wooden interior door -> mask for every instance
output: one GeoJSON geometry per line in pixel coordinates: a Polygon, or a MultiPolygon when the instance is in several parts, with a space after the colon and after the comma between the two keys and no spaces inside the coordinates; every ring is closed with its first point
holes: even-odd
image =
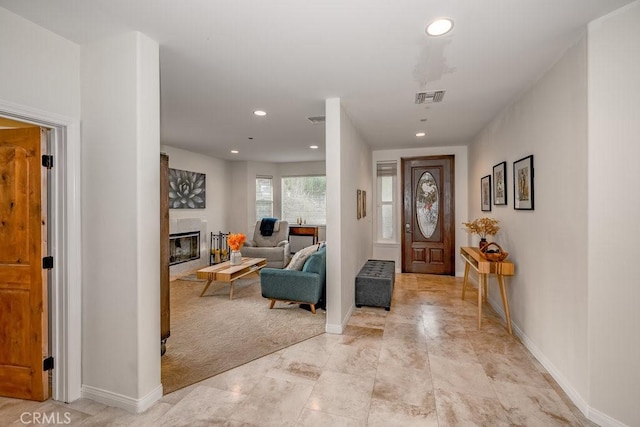
{"type": "Polygon", "coordinates": [[[42,140],[40,127],[0,130],[0,396],[43,401],[49,397],[48,372],[43,370],[43,361],[48,355],[47,280],[46,272],[43,268],[43,247],[46,243],[46,173],[42,172],[41,149],[42,140]]]}
{"type": "Polygon", "coordinates": [[[403,221],[402,244],[402,272],[454,275],[455,271],[454,160],[454,156],[429,156],[431,157],[402,158],[403,182],[403,221]]]}

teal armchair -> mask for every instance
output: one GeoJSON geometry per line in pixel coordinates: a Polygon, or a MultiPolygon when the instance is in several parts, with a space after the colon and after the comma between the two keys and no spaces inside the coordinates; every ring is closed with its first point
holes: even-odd
{"type": "Polygon", "coordinates": [[[316,311],[316,305],[324,306],[326,281],[326,247],[312,254],[305,263],[301,271],[283,269],[263,268],[260,272],[261,289],[263,297],[271,300],[270,309],[274,307],[276,301],[280,301],[309,304],[313,315],[316,311]]]}

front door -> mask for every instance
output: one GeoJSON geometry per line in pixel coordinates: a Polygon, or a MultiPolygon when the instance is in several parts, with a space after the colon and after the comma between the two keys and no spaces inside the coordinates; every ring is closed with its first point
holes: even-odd
{"type": "Polygon", "coordinates": [[[37,127],[0,130],[0,396],[43,401],[49,397],[48,372],[43,370],[43,360],[48,351],[47,286],[46,274],[43,268],[43,246],[46,242],[46,180],[46,173],[41,172],[41,129],[37,127]]]}
{"type": "Polygon", "coordinates": [[[402,245],[402,272],[421,273],[451,275],[455,275],[454,178],[454,156],[429,156],[431,157],[402,158],[403,182],[403,222],[402,245]]]}

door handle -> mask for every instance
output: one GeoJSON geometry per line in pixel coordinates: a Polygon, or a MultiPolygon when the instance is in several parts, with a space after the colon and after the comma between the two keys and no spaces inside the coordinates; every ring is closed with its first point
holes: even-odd
{"type": "Polygon", "coordinates": [[[411,233],[411,227],[410,223],[406,223],[405,226],[405,232],[407,233],[411,233]]]}

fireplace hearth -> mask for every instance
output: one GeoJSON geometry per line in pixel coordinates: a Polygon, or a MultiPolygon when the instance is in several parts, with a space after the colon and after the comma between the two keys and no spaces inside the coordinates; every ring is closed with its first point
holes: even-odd
{"type": "Polygon", "coordinates": [[[170,234],[169,243],[169,265],[173,265],[195,260],[200,258],[200,231],[191,231],[193,232],[176,233],[170,234]]]}

